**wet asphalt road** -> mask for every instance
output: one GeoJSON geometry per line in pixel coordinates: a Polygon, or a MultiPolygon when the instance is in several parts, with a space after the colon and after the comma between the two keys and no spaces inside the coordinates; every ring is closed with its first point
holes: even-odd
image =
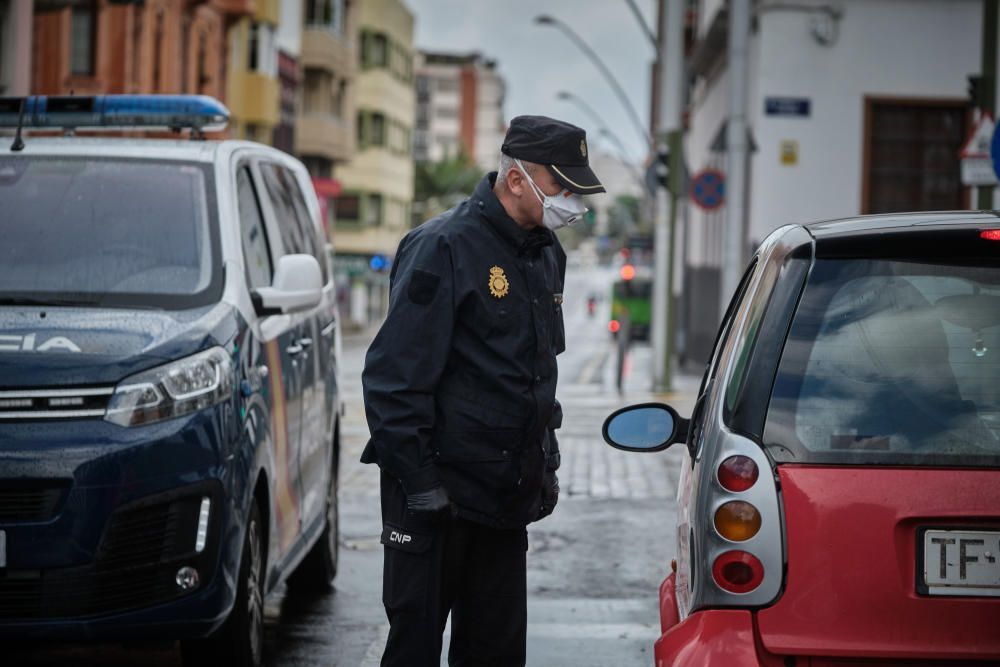
{"type": "MultiPolygon", "coordinates": [[[[563,464],[560,473],[562,496],[554,516],[529,528],[528,582],[529,606],[528,664],[533,666],[614,667],[652,664],[652,645],[659,633],[657,591],[673,557],[674,501],[680,452],[648,455],[612,451],[601,441],[600,426],[605,416],[621,405],[649,400],[650,349],[638,345],[630,355],[624,399],[614,389],[615,350],[606,330],[608,304],[605,296],[597,316],[587,316],[585,305],[588,293],[608,294],[611,275],[610,269],[572,269],[567,281],[565,311],[568,347],[560,359],[560,397],[566,416],[560,436],[563,464]]],[[[341,560],[334,594],[294,599],[281,590],[268,598],[265,645],[266,663],[273,667],[377,666],[387,627],[381,603],[382,548],[379,544],[378,470],[356,462],[367,437],[360,394],[360,372],[368,337],[356,334],[345,339],[342,379],[347,397],[341,476],[341,560]]],[[[180,666],[179,652],[173,643],[131,645],[82,644],[6,647],[0,665],[180,666]]],[[[666,399],[684,415],[690,414],[695,379],[679,378],[676,393],[666,399]]]]}

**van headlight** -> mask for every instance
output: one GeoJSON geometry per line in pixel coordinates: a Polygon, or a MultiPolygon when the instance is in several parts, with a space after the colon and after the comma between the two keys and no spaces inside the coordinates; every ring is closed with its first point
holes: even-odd
{"type": "Polygon", "coordinates": [[[198,354],[128,377],[117,385],[107,407],[105,420],[125,427],[147,424],[192,413],[220,403],[231,396],[233,381],[233,364],[228,354],[221,347],[215,347],[198,354]]]}

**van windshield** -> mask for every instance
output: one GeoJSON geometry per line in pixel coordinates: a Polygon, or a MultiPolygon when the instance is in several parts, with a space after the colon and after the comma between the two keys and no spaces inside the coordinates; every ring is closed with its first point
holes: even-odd
{"type": "Polygon", "coordinates": [[[902,261],[817,259],[804,291],[785,344],[770,401],[763,442],[777,461],[846,464],[1000,466],[1000,270],[997,266],[947,265],[902,261]]]}
{"type": "Polygon", "coordinates": [[[0,157],[0,267],[0,304],[76,305],[163,308],[189,308],[213,302],[221,290],[221,271],[218,266],[211,173],[206,165],[164,160],[116,160],[100,158],[5,156],[0,157]]]}

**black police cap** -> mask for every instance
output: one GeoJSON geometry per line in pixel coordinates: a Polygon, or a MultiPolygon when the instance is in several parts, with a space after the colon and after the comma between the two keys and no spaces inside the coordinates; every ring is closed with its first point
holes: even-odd
{"type": "Polygon", "coordinates": [[[565,188],[577,194],[593,194],[605,192],[605,189],[589,166],[586,133],[583,129],[568,123],[542,116],[525,116],[514,117],[511,121],[501,151],[508,156],[535,163],[545,165],[559,183],[565,188]]]}

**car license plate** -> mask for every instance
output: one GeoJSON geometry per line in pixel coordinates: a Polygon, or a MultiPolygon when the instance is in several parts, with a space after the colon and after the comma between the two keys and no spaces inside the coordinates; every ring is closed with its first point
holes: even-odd
{"type": "Polygon", "coordinates": [[[1000,596],[1000,531],[925,530],[923,540],[923,583],[928,595],[957,596],[1000,596]]]}

